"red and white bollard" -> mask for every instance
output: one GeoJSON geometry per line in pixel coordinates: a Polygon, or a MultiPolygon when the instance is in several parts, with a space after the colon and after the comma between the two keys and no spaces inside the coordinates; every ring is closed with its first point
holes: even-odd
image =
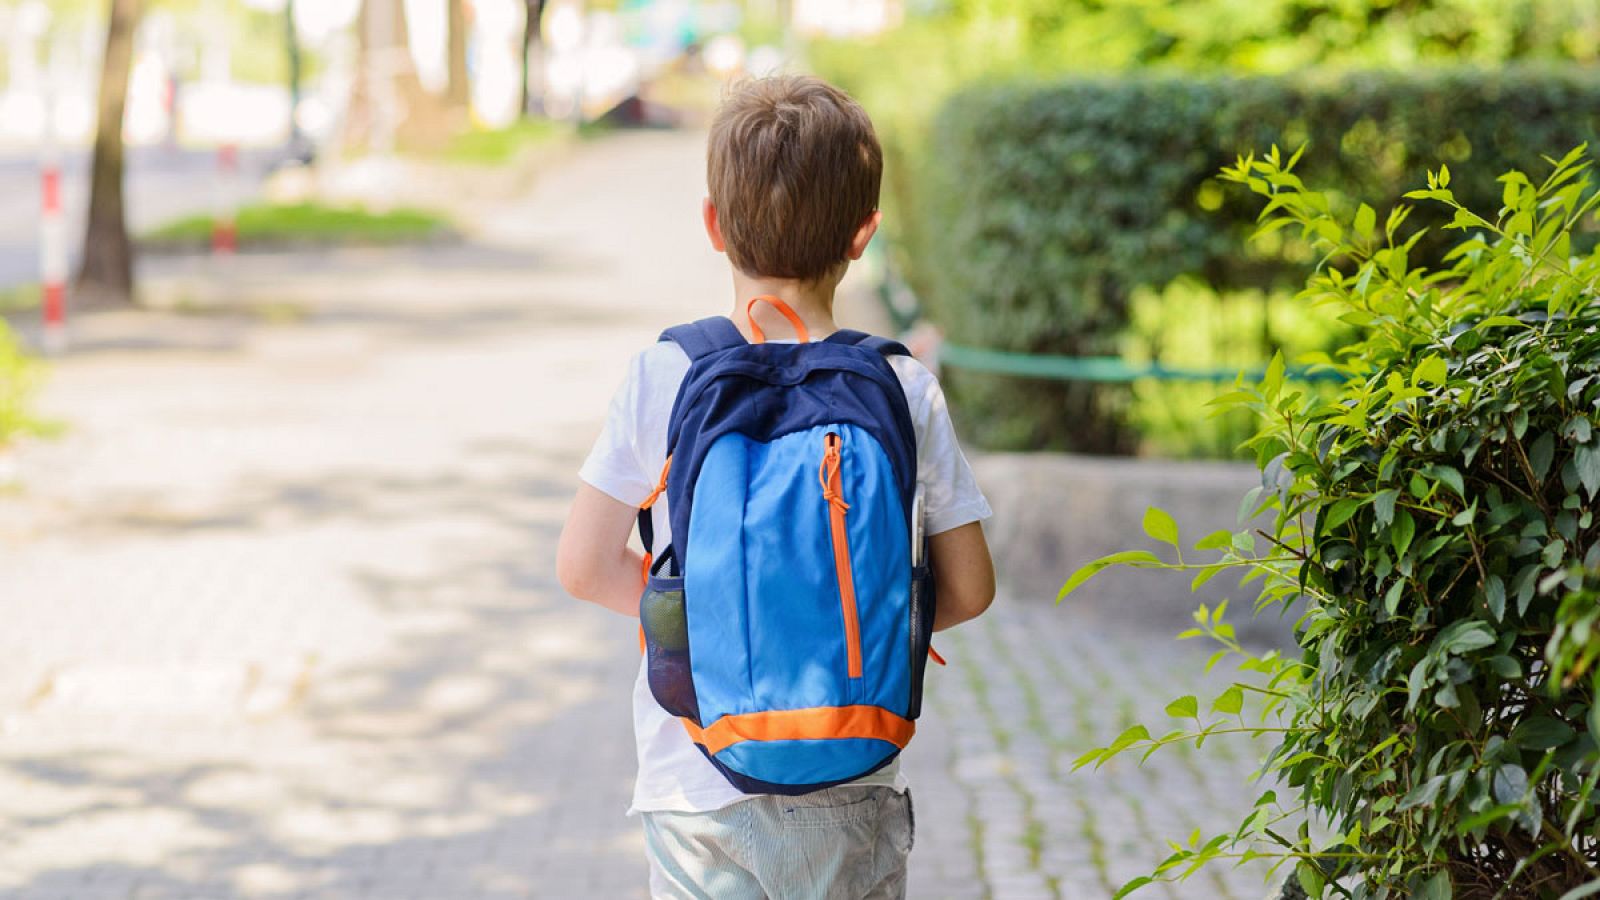
{"type": "Polygon", "coordinates": [[[238,175],[239,162],[237,145],[230,142],[222,145],[218,150],[217,163],[217,182],[213,220],[212,249],[214,256],[230,256],[238,250],[238,240],[236,214],[231,197],[238,175]]]}
{"type": "Polygon", "coordinates": [[[57,154],[47,152],[42,168],[41,227],[41,272],[44,345],[47,352],[58,353],[66,348],[66,281],[68,274],[67,236],[63,213],[61,168],[57,154]]]}

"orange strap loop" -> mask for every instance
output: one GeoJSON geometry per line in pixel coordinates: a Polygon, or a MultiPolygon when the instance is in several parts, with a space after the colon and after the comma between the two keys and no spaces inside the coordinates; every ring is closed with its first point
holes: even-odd
{"type": "Polygon", "coordinates": [[[946,661],[930,644],[929,649],[929,657],[935,662],[940,665],[947,665],[946,661]]]}
{"type": "Polygon", "coordinates": [[[805,740],[867,738],[882,740],[903,748],[915,732],[915,723],[880,707],[868,705],[850,706],[771,711],[724,715],[703,729],[688,718],[681,719],[692,741],[705,747],[708,753],[715,754],[728,747],[746,741],[805,740]]]}
{"type": "Polygon", "coordinates": [[[769,295],[763,295],[751,299],[747,306],[747,321],[755,343],[764,343],[766,339],[764,332],[756,323],[753,317],[753,311],[757,303],[766,302],[778,310],[789,322],[795,330],[800,342],[805,343],[810,341],[808,329],[798,315],[782,300],[775,296],[769,295]]]}
{"type": "Polygon", "coordinates": [[[836,436],[829,434],[826,453],[819,467],[818,479],[823,491],[823,498],[841,512],[847,511],[850,507],[843,497],[840,482],[840,473],[841,459],[838,440],[836,436]]]}
{"type": "Polygon", "coordinates": [[[650,509],[667,487],[667,479],[671,467],[672,459],[670,454],[666,460],[657,485],[644,501],[639,506],[640,510],[650,509]]]}

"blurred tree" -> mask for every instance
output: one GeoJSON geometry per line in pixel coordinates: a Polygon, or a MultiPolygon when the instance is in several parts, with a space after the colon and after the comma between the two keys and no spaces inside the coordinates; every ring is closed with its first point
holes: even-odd
{"type": "Polygon", "coordinates": [[[290,144],[291,152],[298,154],[306,150],[306,140],[299,123],[298,112],[302,95],[302,55],[295,18],[296,0],[285,0],[284,15],[284,34],[287,63],[287,75],[290,103],[290,144]]]}
{"type": "Polygon", "coordinates": [[[132,62],[134,35],[145,6],[143,0],[109,0],[108,22],[97,109],[97,128],[92,160],[89,209],[82,260],[75,284],[75,296],[85,305],[127,304],[133,300],[133,253],[126,224],[123,183],[124,167],[123,121],[132,62]]]}
{"type": "Polygon", "coordinates": [[[542,33],[542,17],[547,4],[546,0],[524,0],[525,12],[525,21],[523,37],[521,111],[523,116],[541,115],[543,111],[544,73],[544,59],[542,33]]]}
{"type": "Polygon", "coordinates": [[[411,52],[404,0],[363,0],[357,19],[358,42],[357,71],[346,116],[343,142],[347,148],[389,151],[397,146],[434,148],[447,141],[454,127],[445,105],[422,86],[411,52]]]}
{"type": "Polygon", "coordinates": [[[462,109],[470,107],[471,95],[468,66],[468,40],[470,29],[467,0],[447,0],[448,14],[448,83],[446,101],[450,106],[462,109]]]}
{"type": "Polygon", "coordinates": [[[925,7],[919,21],[976,32],[1006,59],[1024,58],[1045,69],[1119,68],[1158,63],[1200,68],[1221,65],[1244,71],[1281,72],[1312,65],[1414,65],[1427,62],[1500,63],[1515,60],[1600,61],[1600,5],[1591,0],[1169,0],[1157,4],[1142,0],[950,0],[925,7]]]}

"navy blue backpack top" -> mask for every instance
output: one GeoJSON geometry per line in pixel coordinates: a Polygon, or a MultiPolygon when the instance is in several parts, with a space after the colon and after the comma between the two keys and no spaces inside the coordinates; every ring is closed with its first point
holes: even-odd
{"type": "Polygon", "coordinates": [[[665,492],[673,540],[657,556],[646,555],[646,584],[640,611],[649,685],[658,703],[683,723],[691,739],[736,788],[747,793],[803,794],[856,779],[888,765],[911,739],[919,713],[934,612],[932,585],[922,551],[912,552],[917,443],[904,391],[887,357],[910,354],[899,343],[845,329],[813,343],[799,318],[777,298],[761,297],[790,319],[801,343],[768,343],[752,318],[749,343],[728,318],[716,317],[669,329],[661,337],[680,346],[692,361],[672,408],[662,483],[640,509],[639,524],[647,555],[654,549],[651,506],[665,492]]]}

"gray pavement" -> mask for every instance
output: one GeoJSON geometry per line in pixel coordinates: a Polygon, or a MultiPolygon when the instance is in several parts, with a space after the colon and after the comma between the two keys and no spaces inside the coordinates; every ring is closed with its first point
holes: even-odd
{"type": "MultiPolygon", "coordinates": [[[[231,260],[226,268],[145,270],[166,285],[197,283],[254,314],[101,313],[74,322],[74,352],[56,366],[44,411],[71,424],[65,437],[20,451],[21,487],[0,496],[0,594],[10,624],[0,635],[0,898],[404,898],[643,897],[642,839],[624,812],[634,772],[628,701],[638,653],[633,622],[563,596],[553,577],[554,542],[582,459],[627,359],[665,324],[723,310],[727,275],[698,232],[702,142],[694,134],[650,133],[599,140],[546,173],[532,192],[484,213],[470,247],[231,260]]],[[[990,615],[935,641],[952,665],[930,674],[930,705],[906,760],[917,807],[914,898],[1102,898],[1165,855],[1165,839],[1235,824],[1248,803],[1249,746],[1159,756],[1142,769],[1122,760],[1097,772],[1068,772],[1075,756],[1140,717],[1149,722],[1199,667],[1198,656],[1164,637],[1117,630],[1071,611],[1000,600],[990,615]]],[[[1265,894],[1259,872],[1197,879],[1135,896],[1248,899],[1265,894]]]]}

